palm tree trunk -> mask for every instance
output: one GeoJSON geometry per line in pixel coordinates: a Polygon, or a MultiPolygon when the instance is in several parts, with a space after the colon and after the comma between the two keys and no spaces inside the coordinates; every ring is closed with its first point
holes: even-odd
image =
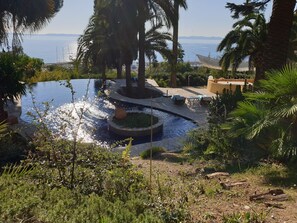
{"type": "Polygon", "coordinates": [[[172,68],[171,73],[170,83],[171,87],[176,87],[177,85],[176,81],[177,69],[178,48],[178,35],[179,29],[178,25],[179,11],[179,6],[178,1],[175,0],[174,3],[174,10],[176,17],[174,22],[173,23],[173,48],[172,53],[173,51],[173,56],[171,68],[172,68]]]}
{"type": "Polygon", "coordinates": [[[140,21],[139,32],[139,58],[138,77],[138,91],[140,95],[140,96],[144,96],[145,88],[145,19],[141,18],[140,17],[141,23],[140,21]]]}
{"type": "Polygon", "coordinates": [[[117,79],[122,79],[122,58],[120,57],[117,64],[117,79]]]}
{"type": "Polygon", "coordinates": [[[264,69],[263,64],[264,66],[263,55],[263,51],[259,51],[254,55],[253,60],[253,61],[255,69],[255,75],[254,84],[257,84],[259,80],[264,79],[264,69]]]}
{"type": "Polygon", "coordinates": [[[126,81],[126,90],[128,95],[130,93],[132,88],[131,73],[131,64],[133,64],[129,62],[128,64],[126,61],[125,65],[125,69],[126,81]]]}
{"type": "Polygon", "coordinates": [[[275,69],[281,69],[285,65],[287,61],[289,41],[293,20],[294,11],[296,0],[273,0],[273,10],[268,29],[268,38],[266,44],[264,55],[264,71],[275,69]]]}

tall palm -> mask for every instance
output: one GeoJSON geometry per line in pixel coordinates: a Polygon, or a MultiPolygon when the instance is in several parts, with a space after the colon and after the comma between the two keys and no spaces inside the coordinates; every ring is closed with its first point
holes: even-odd
{"type": "Polygon", "coordinates": [[[258,92],[246,94],[246,101],[239,104],[238,108],[232,114],[233,118],[232,129],[236,135],[243,135],[250,139],[257,140],[261,146],[271,150],[275,155],[290,158],[297,158],[297,67],[287,66],[280,71],[275,71],[267,74],[267,80],[260,80],[259,85],[262,92],[258,92]],[[263,143],[263,139],[265,139],[265,143],[263,143]]]}
{"type": "Polygon", "coordinates": [[[172,67],[170,83],[171,83],[171,87],[176,87],[177,83],[176,84],[177,65],[178,53],[178,49],[179,23],[179,8],[187,9],[187,1],[185,0],[173,0],[174,15],[173,24],[173,49],[172,47],[173,54],[172,67]]]}
{"type": "Polygon", "coordinates": [[[94,15],[90,17],[89,23],[83,34],[79,37],[78,41],[77,56],[77,60],[83,64],[86,69],[90,67],[98,71],[102,71],[102,78],[105,79],[105,73],[106,67],[111,67],[114,63],[115,58],[112,57],[117,54],[113,52],[115,48],[114,34],[111,30],[111,26],[109,24],[111,23],[110,12],[112,8],[109,1],[105,0],[101,0],[96,3],[94,15]]]}
{"type": "Polygon", "coordinates": [[[268,32],[268,37],[265,49],[264,56],[264,70],[280,69],[286,64],[288,56],[288,52],[290,35],[293,22],[293,18],[296,0],[273,0],[273,6],[271,18],[269,23],[268,32]]]}
{"type": "Polygon", "coordinates": [[[233,26],[233,30],[228,33],[218,46],[217,51],[225,51],[220,61],[220,64],[225,71],[231,66],[233,71],[236,71],[239,65],[245,58],[249,57],[250,65],[256,68],[255,82],[262,78],[261,76],[263,72],[263,60],[264,44],[267,37],[267,26],[265,18],[263,14],[251,14],[236,22],[233,26]]]}
{"type": "Polygon", "coordinates": [[[153,18],[154,19],[150,22],[154,22],[163,21],[168,27],[171,23],[170,18],[173,18],[173,10],[169,0],[137,0],[138,18],[138,22],[139,50],[139,58],[138,81],[139,94],[144,94],[145,84],[145,28],[145,24],[148,20],[153,18]]]}
{"type": "Polygon", "coordinates": [[[293,23],[290,36],[290,40],[288,53],[288,57],[289,61],[297,62],[297,54],[296,56],[297,49],[297,13],[295,12],[294,16],[293,23]]]}
{"type": "MultiPolygon", "coordinates": [[[[121,56],[119,61],[122,61],[125,66],[126,85],[128,94],[132,87],[131,74],[131,67],[132,63],[137,57],[137,50],[138,44],[137,40],[138,24],[137,18],[138,14],[138,7],[136,3],[130,0],[120,0],[121,4],[119,4],[119,9],[117,14],[117,18],[113,24],[115,28],[116,32],[116,36],[115,38],[120,47],[121,56]]],[[[134,0],[137,1],[139,0],[134,0]]]]}
{"type": "MultiPolygon", "coordinates": [[[[295,10],[296,0],[273,0],[273,5],[272,13],[269,24],[268,29],[268,37],[265,46],[264,54],[263,59],[263,71],[262,78],[265,77],[264,73],[269,70],[280,69],[286,64],[288,56],[289,42],[290,35],[293,22],[294,8],[295,10]]],[[[233,13],[233,18],[237,18],[241,15],[247,15],[253,12],[258,12],[264,8],[268,2],[271,2],[272,0],[246,0],[245,3],[239,5],[232,3],[227,3],[227,8],[230,8],[233,13]]]]}
{"type": "Polygon", "coordinates": [[[135,6],[128,4],[129,0],[95,0],[94,13],[90,20],[89,24],[84,33],[79,39],[78,50],[78,55],[77,59],[85,64],[90,64],[96,67],[100,67],[104,74],[105,67],[116,67],[119,73],[118,76],[121,76],[121,68],[124,63],[126,66],[126,80],[127,88],[131,89],[131,65],[133,60],[136,59],[137,49],[137,26],[136,19],[137,11],[135,6]]]}
{"type": "Polygon", "coordinates": [[[2,0],[0,3],[0,15],[1,19],[0,28],[0,44],[7,46],[8,42],[8,33],[12,28],[13,32],[13,37],[12,48],[17,49],[21,47],[21,40],[22,34],[26,31],[32,32],[40,29],[59,11],[63,4],[63,0],[41,0],[37,1],[31,0],[13,0],[15,1],[7,0],[2,0]]]}

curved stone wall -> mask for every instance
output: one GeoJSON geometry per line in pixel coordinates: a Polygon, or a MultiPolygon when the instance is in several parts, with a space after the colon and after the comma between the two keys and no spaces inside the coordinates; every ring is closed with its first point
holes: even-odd
{"type": "MultiPolygon", "coordinates": [[[[114,115],[113,115],[109,117],[108,122],[108,130],[118,135],[130,137],[136,137],[149,136],[151,133],[151,127],[143,128],[125,128],[118,125],[113,122],[114,115]]],[[[155,134],[163,131],[163,121],[159,118],[160,117],[154,116],[158,118],[158,123],[154,124],[152,127],[153,134],[155,134]]],[[[143,113],[145,112],[135,111],[129,111],[126,113],[143,113]]]]}

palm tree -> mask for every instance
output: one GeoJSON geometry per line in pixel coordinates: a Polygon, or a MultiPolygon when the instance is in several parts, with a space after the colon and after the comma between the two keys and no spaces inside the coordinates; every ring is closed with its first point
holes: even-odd
{"type": "Polygon", "coordinates": [[[163,21],[169,27],[171,23],[170,18],[173,18],[173,10],[169,0],[136,0],[137,4],[138,14],[138,28],[139,40],[138,38],[139,46],[139,58],[138,81],[138,88],[140,94],[144,94],[145,84],[145,29],[145,23],[150,19],[154,19],[150,22],[155,22],[163,21]]]}
{"type": "Polygon", "coordinates": [[[255,82],[262,78],[263,70],[263,62],[264,44],[267,37],[267,26],[265,18],[263,14],[251,14],[236,22],[233,26],[234,29],[228,33],[218,46],[217,51],[225,51],[220,61],[220,64],[225,72],[231,65],[234,72],[235,72],[239,65],[245,58],[249,57],[249,64],[256,68],[255,82]]]}
{"type": "Polygon", "coordinates": [[[97,15],[93,15],[90,19],[87,27],[84,32],[84,34],[80,36],[78,40],[77,57],[77,61],[83,64],[84,68],[88,69],[90,67],[95,70],[102,72],[102,78],[106,79],[105,73],[106,67],[111,67],[112,61],[113,51],[112,53],[114,43],[113,43],[109,30],[109,28],[105,19],[97,15]]]}
{"type": "Polygon", "coordinates": [[[0,28],[0,45],[8,46],[8,33],[12,27],[13,32],[12,49],[15,50],[21,49],[21,38],[24,31],[28,31],[32,32],[41,29],[60,9],[63,5],[63,0],[41,0],[37,1],[19,0],[12,1],[10,0],[2,0],[0,4],[0,15],[1,19],[0,28]]]}
{"type": "Polygon", "coordinates": [[[267,78],[269,79],[259,81],[259,84],[261,91],[253,93],[246,94],[246,101],[239,103],[238,108],[232,113],[233,121],[231,125],[232,129],[231,129],[235,136],[243,135],[249,139],[256,140],[260,146],[272,151],[274,155],[289,158],[297,158],[297,86],[297,66],[287,66],[280,71],[275,71],[268,73],[267,78]],[[264,139],[266,143],[262,143],[264,139]]]}
{"type": "Polygon", "coordinates": [[[126,67],[126,85],[129,90],[131,87],[131,65],[133,60],[136,59],[137,49],[137,42],[136,7],[127,3],[126,0],[95,0],[94,14],[90,19],[89,24],[84,33],[78,40],[78,55],[77,59],[85,64],[85,65],[90,64],[95,67],[100,68],[103,72],[103,76],[106,67],[116,67],[118,72],[118,77],[121,77],[121,68],[124,63],[126,67]]]}
{"type": "Polygon", "coordinates": [[[281,69],[287,63],[289,43],[290,35],[292,27],[293,21],[294,12],[296,0],[285,0],[287,1],[279,0],[273,0],[273,8],[271,17],[268,28],[268,36],[264,53],[264,60],[263,62],[264,66],[264,70],[281,69]]]}
{"type": "MultiPolygon", "coordinates": [[[[263,59],[263,73],[260,78],[264,78],[264,72],[275,69],[280,69],[286,64],[288,56],[289,42],[290,35],[293,22],[294,8],[295,10],[296,0],[273,0],[273,6],[271,18],[269,23],[268,30],[267,40],[265,44],[265,47],[263,59]]],[[[270,0],[248,0],[244,3],[239,5],[232,3],[227,3],[227,8],[230,8],[233,13],[233,18],[238,18],[240,14],[245,16],[253,12],[258,12],[263,9],[270,0]]]]}
{"type": "Polygon", "coordinates": [[[177,83],[176,82],[177,66],[178,52],[178,40],[179,24],[178,26],[179,18],[179,8],[181,7],[185,9],[187,9],[187,4],[186,0],[173,0],[174,15],[173,24],[173,48],[172,46],[173,55],[172,66],[171,77],[170,84],[171,82],[171,87],[176,87],[177,83]]]}
{"type": "Polygon", "coordinates": [[[292,27],[291,31],[290,40],[289,46],[288,55],[289,62],[294,61],[296,62],[297,60],[297,54],[296,56],[297,48],[297,13],[295,13],[292,27]]]}

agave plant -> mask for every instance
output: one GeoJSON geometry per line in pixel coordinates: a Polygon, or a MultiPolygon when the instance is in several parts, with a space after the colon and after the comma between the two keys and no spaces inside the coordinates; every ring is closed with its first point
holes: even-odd
{"type": "Polygon", "coordinates": [[[238,108],[230,114],[233,118],[233,121],[231,125],[231,130],[234,136],[244,135],[246,138],[256,140],[258,145],[272,152],[274,156],[289,158],[287,159],[297,158],[297,66],[289,65],[280,71],[273,71],[268,74],[268,80],[260,80],[260,87],[261,91],[245,94],[247,100],[239,103],[238,108]]]}

